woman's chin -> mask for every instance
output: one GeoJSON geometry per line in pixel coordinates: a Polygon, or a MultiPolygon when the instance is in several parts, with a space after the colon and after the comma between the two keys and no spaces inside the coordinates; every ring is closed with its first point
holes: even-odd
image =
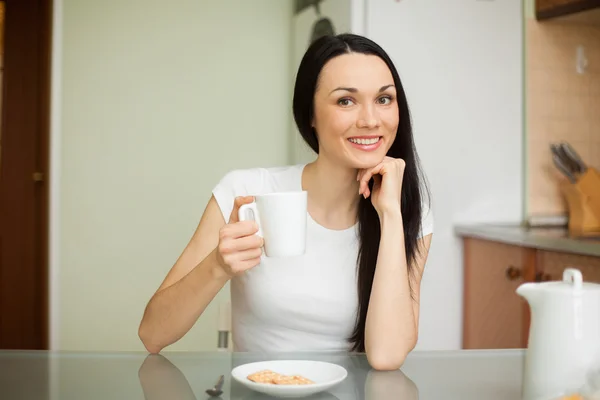
{"type": "Polygon", "coordinates": [[[376,166],[382,162],[385,157],[385,154],[376,154],[372,153],[374,154],[362,155],[358,157],[354,157],[350,160],[348,160],[352,168],[359,169],[365,169],[372,168],[376,166]]]}

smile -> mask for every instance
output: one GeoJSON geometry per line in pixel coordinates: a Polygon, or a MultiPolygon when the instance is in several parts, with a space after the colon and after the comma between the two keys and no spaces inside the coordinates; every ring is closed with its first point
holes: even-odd
{"type": "Polygon", "coordinates": [[[353,143],[357,144],[366,145],[371,145],[376,143],[380,141],[381,137],[375,137],[371,138],[349,138],[348,140],[353,143]]]}
{"type": "Polygon", "coordinates": [[[355,137],[347,139],[353,147],[365,151],[371,151],[375,150],[381,146],[382,142],[382,136],[376,137],[355,137]]]}

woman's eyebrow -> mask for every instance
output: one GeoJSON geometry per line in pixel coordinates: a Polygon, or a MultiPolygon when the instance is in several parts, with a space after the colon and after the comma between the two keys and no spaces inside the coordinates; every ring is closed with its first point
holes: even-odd
{"type": "MultiPolygon", "coordinates": [[[[330,92],[330,94],[336,91],[347,91],[353,93],[359,92],[357,88],[349,87],[338,87],[336,88],[330,92]]],[[[389,85],[385,85],[383,86],[379,89],[379,93],[380,93],[386,90],[391,87],[394,87],[393,83],[389,85]]]]}

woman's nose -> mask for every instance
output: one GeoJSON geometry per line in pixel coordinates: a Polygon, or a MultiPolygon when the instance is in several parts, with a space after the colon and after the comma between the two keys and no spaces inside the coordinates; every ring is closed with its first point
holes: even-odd
{"type": "Polygon", "coordinates": [[[357,128],[364,128],[373,129],[379,127],[379,119],[375,110],[370,107],[365,107],[365,108],[359,117],[357,121],[357,128]]]}

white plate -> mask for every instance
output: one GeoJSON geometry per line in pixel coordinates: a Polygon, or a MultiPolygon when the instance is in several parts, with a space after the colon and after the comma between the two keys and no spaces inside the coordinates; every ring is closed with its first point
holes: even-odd
{"type": "Polygon", "coordinates": [[[298,360],[275,360],[273,361],[267,361],[251,363],[238,366],[232,370],[232,377],[239,382],[250,389],[276,397],[286,397],[286,398],[307,396],[327,390],[342,382],[347,376],[347,370],[339,365],[320,361],[298,360]],[[300,385],[285,385],[263,384],[250,381],[246,376],[262,370],[269,370],[286,375],[301,375],[315,382],[314,384],[300,385]]]}

